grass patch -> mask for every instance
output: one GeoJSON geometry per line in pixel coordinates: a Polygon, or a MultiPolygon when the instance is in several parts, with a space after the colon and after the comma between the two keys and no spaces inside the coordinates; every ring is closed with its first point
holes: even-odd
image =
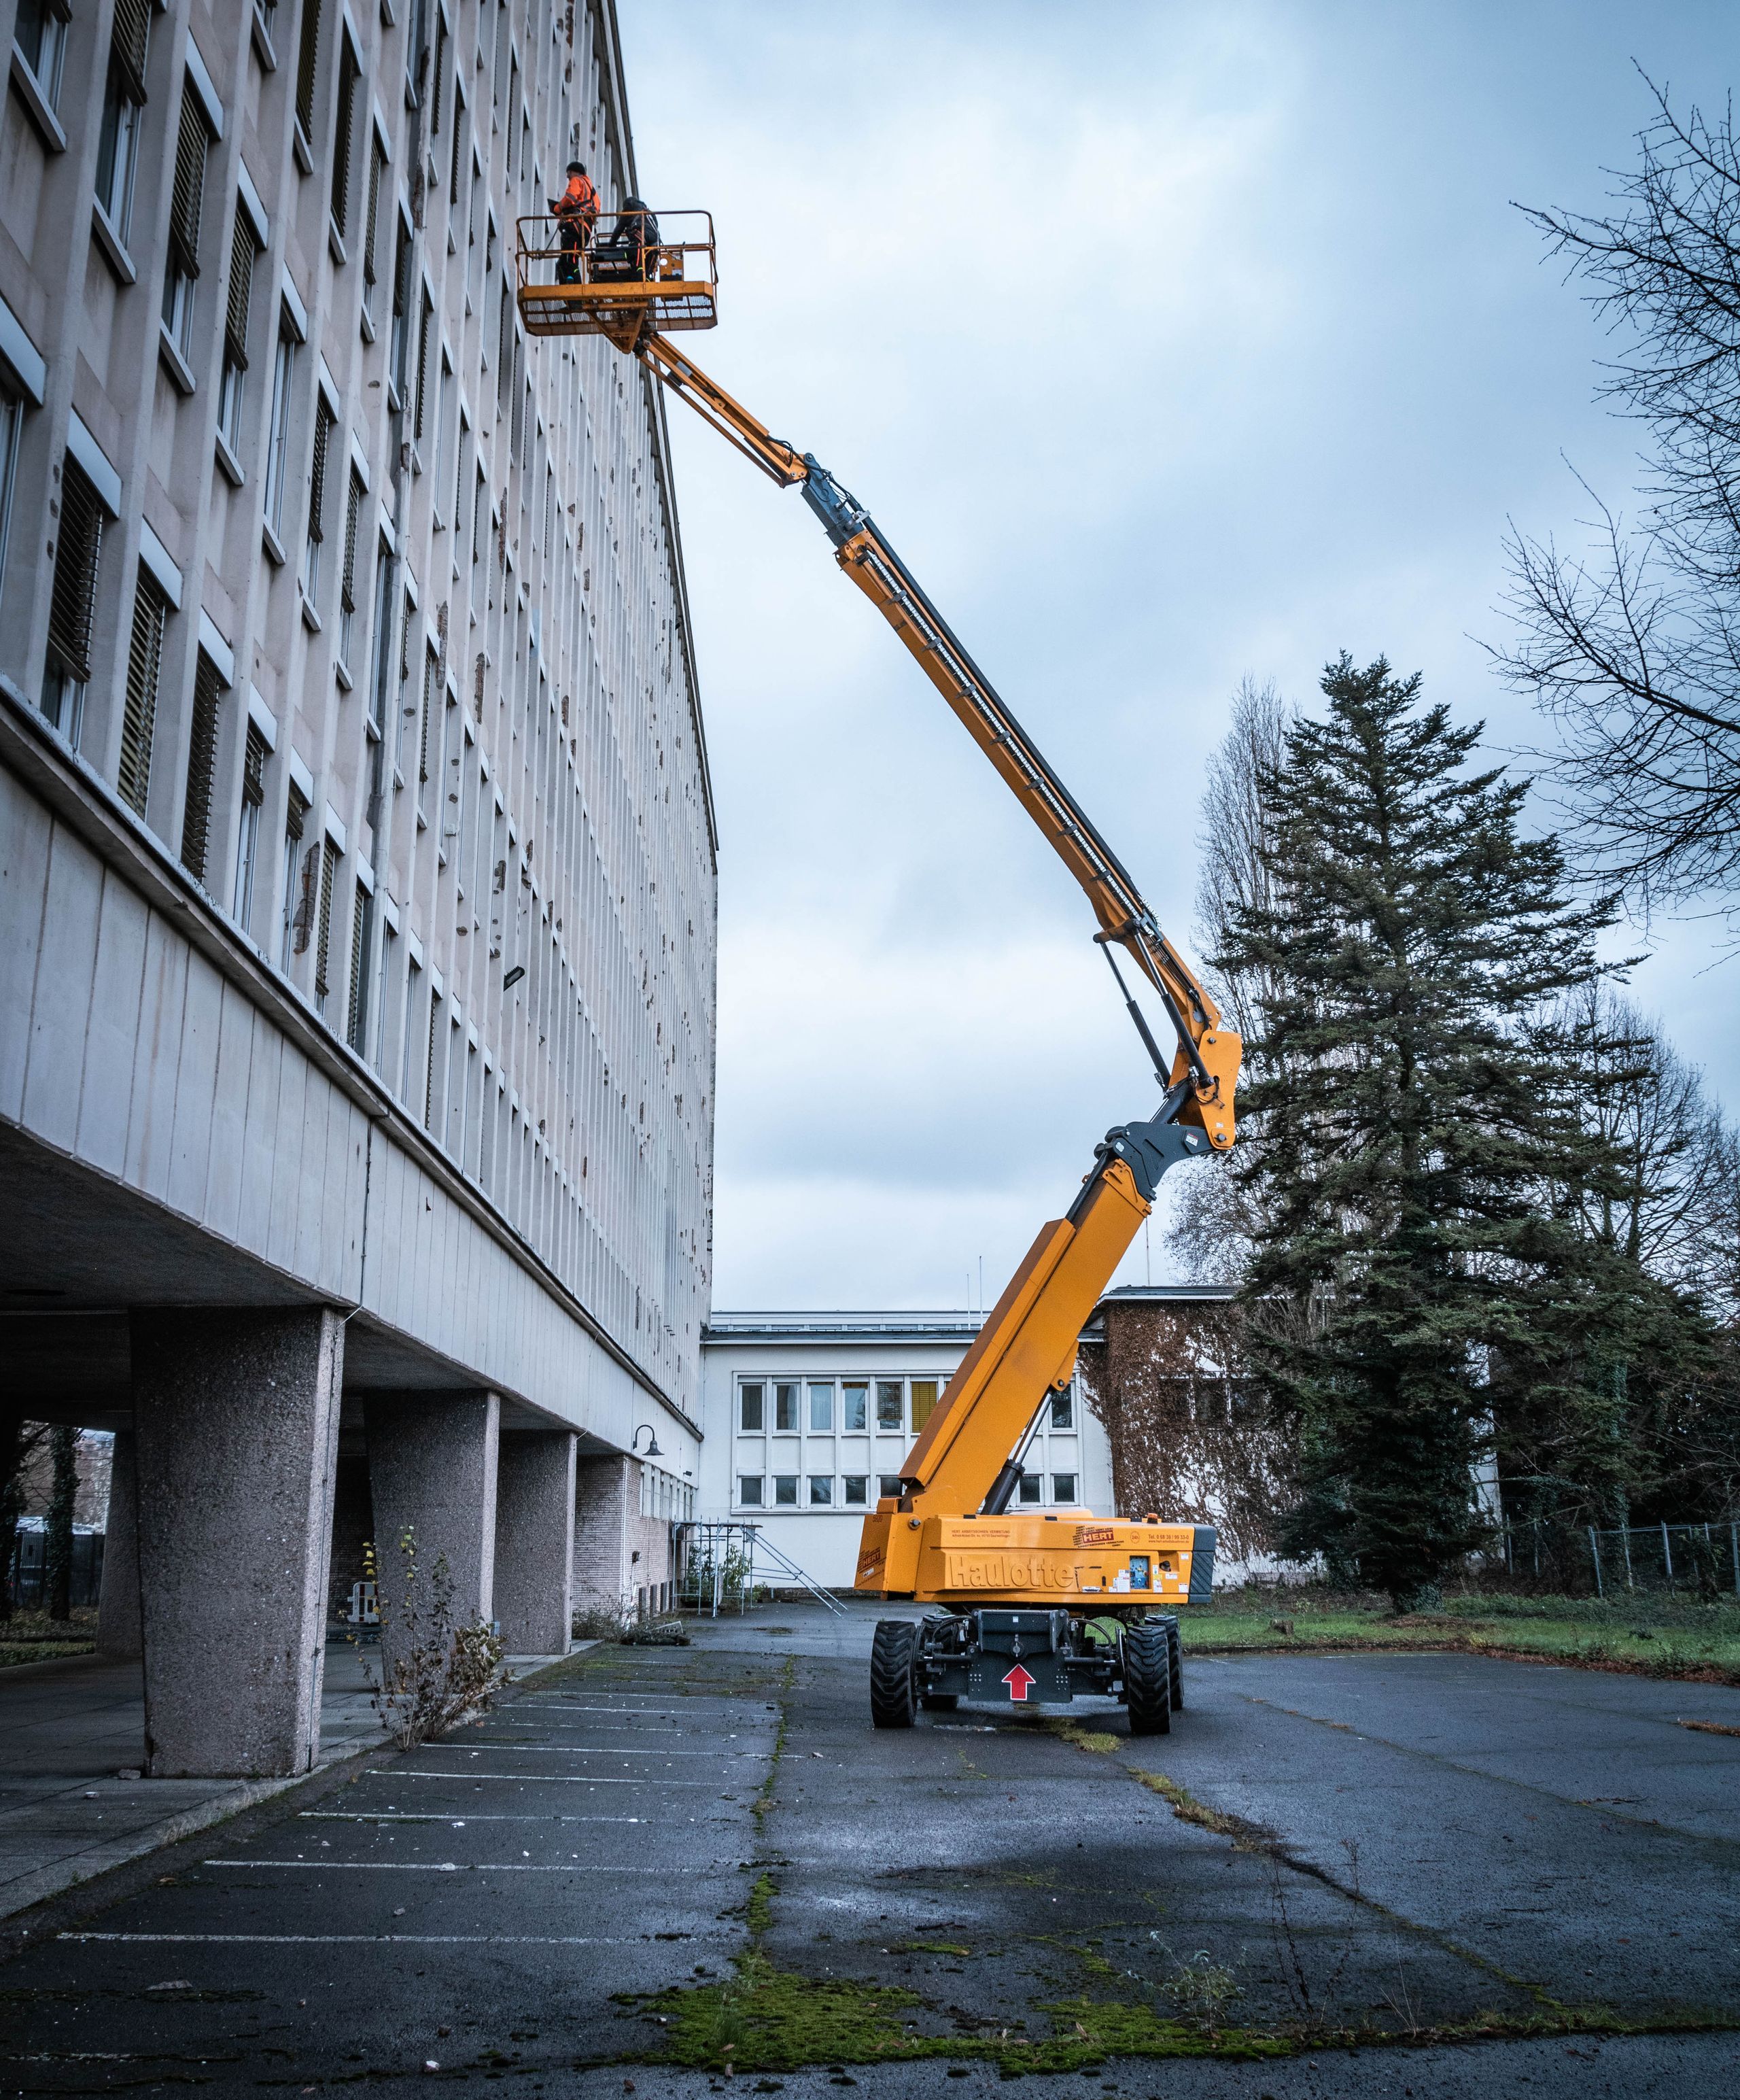
{"type": "Polygon", "coordinates": [[[1348,1650],[1450,1651],[1480,1653],[1688,1680],[1740,1684],[1740,1602],[1709,1604],[1667,1593],[1636,1593],[1608,1599],[1471,1593],[1447,1599],[1438,1611],[1394,1617],[1381,1599],[1334,1592],[1309,1585],[1284,1591],[1268,1588],[1222,1592],[1210,1604],[1179,1614],[1185,1648],[1197,1653],[1348,1650]]]}
{"type": "Polygon", "coordinates": [[[45,1611],[18,1612],[0,1625],[0,1668],[88,1653],[95,1651],[98,1614],[95,1607],[75,1608],[70,1620],[52,1620],[45,1611]]]}

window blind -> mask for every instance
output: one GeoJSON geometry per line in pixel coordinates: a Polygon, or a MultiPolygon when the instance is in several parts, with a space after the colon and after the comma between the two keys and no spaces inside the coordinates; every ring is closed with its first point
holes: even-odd
{"type": "Polygon", "coordinates": [[[196,655],[181,849],[182,865],[198,880],[205,880],[209,840],[209,821],[218,738],[218,712],[222,689],[217,668],[202,650],[196,655]]]}
{"type": "Polygon", "coordinates": [[[184,277],[196,278],[199,274],[199,248],[202,196],[209,135],[203,108],[190,82],[184,84],[173,179],[169,235],[171,254],[175,266],[184,277]]]}
{"type": "Polygon", "coordinates": [[[296,92],[295,115],[306,141],[312,142],[314,126],[314,102],[320,38],[322,0],[302,0],[296,92]]]}
{"type": "Polygon", "coordinates": [[[117,786],[122,798],[143,818],[147,810],[163,639],[169,607],[148,572],[141,570],[137,586],[128,659],[117,786]]]}
{"type": "Polygon", "coordinates": [[[233,229],[231,265],[225,320],[225,350],[229,362],[240,370],[248,368],[247,340],[255,244],[253,229],[244,208],[238,202],[233,229]]]}
{"type": "Polygon", "coordinates": [[[49,662],[76,683],[86,683],[90,677],[90,655],[104,515],[95,488],[69,453],[63,465],[48,637],[49,662]]]}

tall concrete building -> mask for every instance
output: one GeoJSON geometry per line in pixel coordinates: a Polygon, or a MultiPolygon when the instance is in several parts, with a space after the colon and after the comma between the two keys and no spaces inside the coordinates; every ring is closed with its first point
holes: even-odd
{"type": "Polygon", "coordinates": [[[515,227],[585,161],[609,210],[639,188],[610,0],[0,0],[11,60],[0,180],[0,1339],[28,1411],[120,1432],[104,1611],[106,1643],[143,1644],[153,1771],[295,1771],[311,1755],[329,1586],[349,1579],[364,1536],[447,1553],[464,1608],[499,1620],[510,1649],[566,1644],[577,1501],[593,1596],[647,1586],[646,1523],[685,1514],[696,1467],[699,1333],[708,1308],[716,909],[713,821],[663,412],[655,383],[602,342],[527,341],[513,298],[515,227]],[[663,1454],[649,1473],[630,1455],[643,1429],[663,1454]]]}

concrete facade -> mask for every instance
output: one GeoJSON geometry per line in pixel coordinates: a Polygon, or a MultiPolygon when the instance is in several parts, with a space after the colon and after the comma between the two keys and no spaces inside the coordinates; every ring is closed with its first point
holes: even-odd
{"type": "MultiPolygon", "coordinates": [[[[619,1454],[646,1421],[681,1471],[697,1465],[700,1335],[710,1291],[716,844],[663,406],[654,382],[603,343],[526,340],[512,302],[513,227],[584,159],[609,208],[638,188],[610,0],[410,0],[397,7],[105,3],[89,11],[26,10],[14,50],[0,172],[0,1167],[9,1195],[0,1241],[11,1290],[0,1322],[42,1418],[130,1428],[140,1388],[141,1315],[193,1309],[342,1317],[342,1449],[365,1450],[364,1420],[400,1410],[388,1470],[403,1485],[421,1413],[432,1449],[451,1449],[445,1409],[487,1395],[500,1430],[574,1435],[589,1458],[619,1454]]],[[[148,1671],[152,1668],[152,1483],[175,1469],[141,1429],[139,1515],[148,1671]]],[[[478,1510],[475,1589],[482,1603],[495,1528],[478,1510]]]]}
{"type": "MultiPolygon", "coordinates": [[[[852,1587],[863,1518],[877,1501],[883,1477],[896,1474],[914,1435],[975,1338],[980,1316],[966,1312],[715,1312],[704,1337],[702,1461],[697,1512],[703,1519],[759,1524],[764,1537],[825,1588],[852,1587]]],[[[1078,1383],[1055,1410],[1048,1409],[1028,1454],[1024,1499],[1038,1506],[1083,1506],[1104,1515],[1112,1510],[1109,1454],[1101,1424],[1082,1402],[1078,1383]]]]}

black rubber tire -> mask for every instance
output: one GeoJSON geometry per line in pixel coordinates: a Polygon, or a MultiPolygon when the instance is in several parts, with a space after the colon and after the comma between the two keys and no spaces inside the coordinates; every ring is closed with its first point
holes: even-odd
{"type": "Polygon", "coordinates": [[[910,1728],[914,1724],[917,1706],[916,1670],[919,1627],[910,1621],[883,1621],[877,1624],[874,1638],[870,1670],[870,1701],[873,1725],[878,1728],[910,1728]]]}
{"type": "Polygon", "coordinates": [[[1125,1627],[1121,1642],[1124,1696],[1128,1710],[1131,1736],[1143,1736],[1168,1733],[1171,1726],[1171,1676],[1170,1643],[1165,1626],[1158,1621],[1145,1621],[1125,1627]]]}
{"type": "Polygon", "coordinates": [[[920,1695],[919,1704],[923,1710],[942,1712],[952,1712],[958,1710],[959,1701],[958,1695],[933,1692],[920,1695]]]}
{"type": "Polygon", "coordinates": [[[1173,1712],[1182,1711],[1184,1704],[1183,1683],[1181,1635],[1177,1620],[1170,1617],[1166,1621],[1169,1655],[1170,1704],[1173,1712]]]}

